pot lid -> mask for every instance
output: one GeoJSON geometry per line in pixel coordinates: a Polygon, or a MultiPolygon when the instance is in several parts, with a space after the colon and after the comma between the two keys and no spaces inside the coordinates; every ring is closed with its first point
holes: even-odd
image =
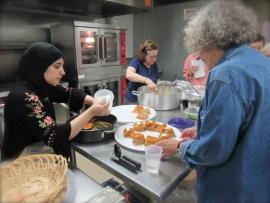
{"type": "Polygon", "coordinates": [[[189,119],[187,119],[179,117],[174,117],[176,118],[171,118],[173,119],[169,120],[168,124],[180,129],[183,129],[188,128],[194,126],[194,124],[195,122],[189,119]]]}

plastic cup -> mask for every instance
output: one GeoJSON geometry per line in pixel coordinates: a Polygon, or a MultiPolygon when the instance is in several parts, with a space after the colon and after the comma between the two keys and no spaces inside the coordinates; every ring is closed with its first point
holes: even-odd
{"type": "Polygon", "coordinates": [[[159,171],[160,164],[162,153],[162,147],[155,145],[151,145],[147,147],[146,146],[145,151],[146,162],[147,170],[148,172],[153,174],[157,174],[159,171]]]}
{"type": "Polygon", "coordinates": [[[109,103],[108,111],[111,112],[113,104],[114,95],[113,92],[107,89],[102,89],[98,90],[94,95],[94,99],[98,102],[101,102],[105,100],[106,102],[110,102],[109,103]]]}

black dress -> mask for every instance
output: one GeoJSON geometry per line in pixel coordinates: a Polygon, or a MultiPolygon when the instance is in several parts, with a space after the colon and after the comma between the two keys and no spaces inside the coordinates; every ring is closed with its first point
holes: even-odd
{"type": "Polygon", "coordinates": [[[21,83],[21,84],[17,84],[8,96],[4,111],[5,128],[2,151],[2,159],[7,159],[14,158],[20,154],[24,149],[27,146],[35,142],[42,141],[47,145],[53,148],[54,152],[57,154],[61,154],[67,158],[70,154],[70,146],[69,137],[71,130],[71,126],[69,121],[61,125],[57,125],[55,121],[55,113],[53,105],[53,102],[62,103],[67,103],[72,110],[76,111],[81,108],[86,95],[81,90],[70,88],[72,89],[65,88],[61,86],[50,86],[48,90],[49,93],[47,97],[38,96],[28,83],[21,83]]]}

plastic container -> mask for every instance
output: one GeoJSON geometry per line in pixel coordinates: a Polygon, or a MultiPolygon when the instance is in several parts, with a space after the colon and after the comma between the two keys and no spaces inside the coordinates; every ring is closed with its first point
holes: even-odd
{"type": "Polygon", "coordinates": [[[168,123],[168,124],[181,130],[184,130],[185,128],[189,128],[194,126],[195,122],[189,119],[182,118],[180,117],[175,117],[177,118],[172,118],[168,123]]]}
{"type": "Polygon", "coordinates": [[[190,108],[190,107],[184,110],[184,115],[188,118],[194,120],[198,120],[198,110],[194,108],[190,108]]]}
{"type": "Polygon", "coordinates": [[[162,154],[162,150],[163,151],[161,147],[156,145],[150,145],[145,148],[145,154],[147,170],[150,173],[157,174],[159,171],[160,163],[162,154]]]}
{"type": "Polygon", "coordinates": [[[109,107],[108,109],[109,113],[110,113],[112,109],[114,96],[113,92],[107,89],[102,89],[98,90],[94,95],[94,99],[98,102],[102,102],[100,101],[107,100],[105,101],[109,102],[109,107]]]}

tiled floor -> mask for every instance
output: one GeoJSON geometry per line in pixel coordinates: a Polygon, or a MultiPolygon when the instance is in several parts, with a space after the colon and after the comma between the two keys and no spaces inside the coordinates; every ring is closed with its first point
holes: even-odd
{"type": "MultiPolygon", "coordinates": [[[[183,182],[181,182],[177,188],[168,196],[164,202],[165,203],[196,203],[196,196],[195,189],[196,179],[196,175],[194,171],[192,171],[186,178],[183,182]]],[[[102,183],[107,180],[111,178],[113,178],[119,182],[119,183],[123,183],[124,182],[99,166],[85,158],[79,154],[76,153],[77,164],[80,169],[81,169],[87,174],[99,183],[102,183]]]]}
{"type": "Polygon", "coordinates": [[[195,171],[192,171],[185,179],[184,181],[180,183],[178,187],[168,196],[164,202],[165,203],[195,203],[197,202],[196,193],[196,176],[195,171]]]}

